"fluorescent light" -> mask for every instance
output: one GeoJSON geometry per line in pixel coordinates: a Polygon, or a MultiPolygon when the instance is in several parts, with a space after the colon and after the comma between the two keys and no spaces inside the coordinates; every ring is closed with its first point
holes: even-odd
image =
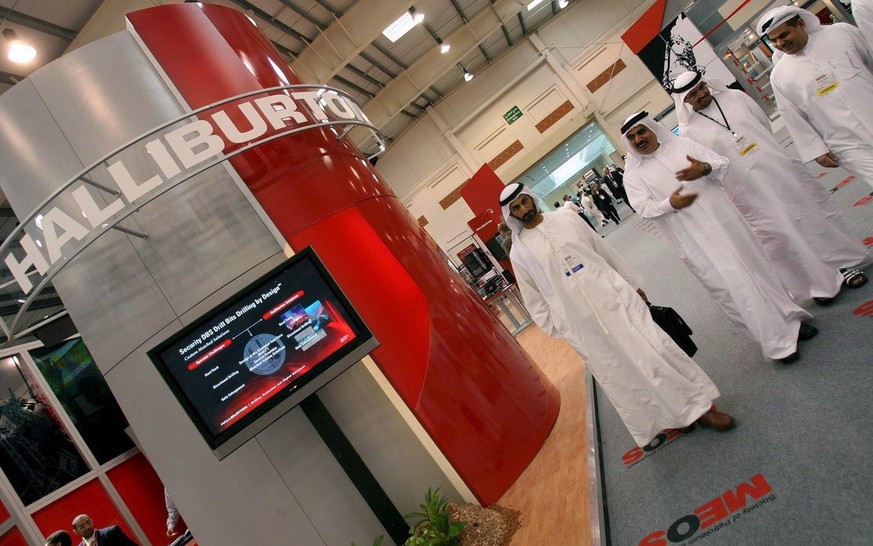
{"type": "Polygon", "coordinates": [[[424,18],[424,14],[417,12],[413,15],[412,10],[403,13],[403,15],[393,22],[381,33],[392,42],[395,42],[412,29],[417,24],[421,22],[424,18]]]}
{"type": "Polygon", "coordinates": [[[545,1],[546,0],[534,0],[527,4],[527,10],[529,11],[545,1]]]}

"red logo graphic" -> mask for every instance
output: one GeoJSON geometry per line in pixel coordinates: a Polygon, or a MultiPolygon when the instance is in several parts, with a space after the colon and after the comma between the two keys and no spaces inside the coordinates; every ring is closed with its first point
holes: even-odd
{"type": "MultiPolygon", "coordinates": [[[[829,191],[832,193],[839,189],[844,187],[852,182],[856,178],[853,176],[849,176],[840,182],[829,191]]],[[[819,179],[826,174],[822,173],[819,175],[819,179]]]]}
{"type": "Polygon", "coordinates": [[[863,240],[863,244],[866,246],[873,246],[873,237],[868,237],[863,240]]]}
{"type": "Polygon", "coordinates": [[[864,197],[855,203],[854,206],[858,207],[861,206],[865,205],[870,202],[873,201],[873,195],[869,195],[864,197]]]}
{"type": "Polygon", "coordinates": [[[749,482],[740,483],[735,490],[729,490],[708,502],[695,509],[692,514],[681,517],[671,524],[667,530],[659,530],[652,533],[640,541],[639,546],[667,546],[671,543],[680,543],[692,537],[700,530],[710,529],[699,537],[701,538],[731,524],[744,514],[748,513],[769,501],[775,500],[775,495],[770,495],[773,489],[761,473],[751,478],[749,482]],[[749,497],[758,502],[751,506],[747,507],[749,497]],[[733,513],[734,517],[728,520],[727,517],[733,513]],[[766,494],[770,496],[761,500],[766,494]]]}
{"type": "Polygon", "coordinates": [[[873,316],[873,300],[871,300],[866,302],[857,308],[852,314],[863,317],[869,317],[873,316]]]}
{"type": "Polygon", "coordinates": [[[627,467],[632,466],[644,458],[649,456],[652,452],[675,439],[685,433],[675,429],[671,429],[658,434],[649,444],[641,448],[635,447],[627,452],[621,457],[627,467]]]}

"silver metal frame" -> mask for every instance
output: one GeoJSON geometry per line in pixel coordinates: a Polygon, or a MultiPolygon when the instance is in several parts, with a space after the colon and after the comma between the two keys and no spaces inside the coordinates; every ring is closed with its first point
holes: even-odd
{"type": "Polygon", "coordinates": [[[45,346],[40,342],[34,341],[0,351],[0,358],[18,357],[20,366],[24,368],[32,378],[59,420],[65,432],[89,468],[86,473],[31,504],[25,506],[4,473],[0,468],[0,497],[9,510],[10,520],[0,525],[0,535],[16,525],[29,544],[42,544],[42,532],[33,519],[33,514],[96,478],[101,484],[141,544],[148,544],[146,535],[107,476],[107,472],[128,460],[140,452],[136,447],[102,464],[93,455],[84,439],[70,419],[56,395],[51,389],[30,354],[30,350],[45,346]]]}
{"type": "MultiPolygon", "coordinates": [[[[380,144],[377,153],[367,156],[367,160],[377,156],[385,150],[385,140],[379,129],[367,121],[347,120],[318,122],[300,127],[292,127],[241,147],[228,154],[223,154],[192,171],[185,172],[181,178],[173,182],[167,181],[153,191],[148,198],[139,200],[112,220],[93,230],[70,256],[65,256],[50,266],[42,280],[30,293],[9,325],[0,317],[0,326],[10,341],[26,332],[32,331],[36,326],[21,331],[17,330],[24,314],[35,299],[53,278],[80,254],[110,229],[115,229],[147,240],[148,234],[135,232],[117,225],[128,217],[160,196],[214,166],[263,144],[287,136],[314,129],[344,125],[346,129],[336,139],[343,140],[351,130],[358,126],[366,127],[380,144]]],[[[356,106],[350,95],[342,90],[323,85],[303,84],[294,84],[261,89],[236,95],[183,114],[125,143],[94,162],[57,189],[27,216],[0,246],[0,256],[6,255],[10,245],[22,235],[26,226],[77,181],[81,181],[117,196],[115,191],[88,179],[86,175],[94,169],[106,163],[112,157],[179,122],[194,117],[198,114],[240,99],[271,92],[298,89],[323,89],[342,96],[356,106]]],[[[43,325],[56,319],[59,315],[39,324],[43,325]]],[[[359,114],[366,119],[358,106],[359,114]]]]}
{"type": "Polygon", "coordinates": [[[594,407],[595,383],[592,375],[586,371],[586,412],[587,434],[587,447],[586,454],[588,466],[588,484],[590,516],[591,544],[605,546],[607,532],[605,518],[605,506],[601,479],[602,471],[600,464],[600,450],[598,440],[598,428],[596,412],[594,407]]]}

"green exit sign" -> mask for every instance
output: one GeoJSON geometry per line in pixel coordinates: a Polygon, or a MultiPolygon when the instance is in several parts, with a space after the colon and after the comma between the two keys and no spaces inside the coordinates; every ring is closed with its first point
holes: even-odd
{"type": "Polygon", "coordinates": [[[513,106],[510,110],[503,115],[504,118],[509,125],[510,125],[520,118],[523,114],[521,110],[517,106],[513,106]]]}

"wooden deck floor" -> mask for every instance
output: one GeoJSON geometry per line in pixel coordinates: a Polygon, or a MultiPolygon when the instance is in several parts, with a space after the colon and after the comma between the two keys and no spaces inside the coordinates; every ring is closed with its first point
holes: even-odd
{"type": "Polygon", "coordinates": [[[500,500],[497,504],[521,511],[521,526],[513,537],[512,546],[587,546],[591,544],[589,509],[588,474],[586,459],[585,381],[583,360],[565,342],[550,338],[535,326],[531,326],[518,335],[517,340],[561,393],[561,408],[555,427],[538,455],[519,479],[500,500]]]}

